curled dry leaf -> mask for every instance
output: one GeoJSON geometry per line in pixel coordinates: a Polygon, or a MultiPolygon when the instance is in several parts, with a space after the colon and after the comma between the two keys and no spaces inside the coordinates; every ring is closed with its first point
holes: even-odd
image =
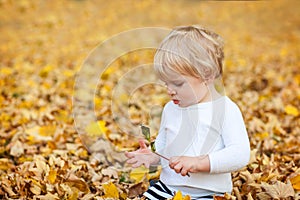
{"type": "Polygon", "coordinates": [[[102,175],[106,176],[110,176],[108,177],[116,179],[118,178],[118,171],[113,167],[107,167],[109,168],[105,168],[101,170],[102,175]]]}
{"type": "Polygon", "coordinates": [[[267,194],[271,197],[275,199],[280,199],[284,198],[293,197],[295,194],[294,190],[290,182],[289,182],[286,184],[279,181],[278,181],[273,185],[272,185],[262,182],[262,186],[265,190],[267,194]]]}
{"type": "Polygon", "coordinates": [[[21,141],[17,140],[18,141],[15,141],[10,150],[10,155],[17,157],[18,157],[24,154],[24,145],[21,141]]]}
{"type": "Polygon", "coordinates": [[[140,182],[138,183],[133,185],[129,187],[128,196],[128,198],[133,198],[138,196],[142,194],[147,190],[148,186],[149,185],[144,182],[140,182]]]}

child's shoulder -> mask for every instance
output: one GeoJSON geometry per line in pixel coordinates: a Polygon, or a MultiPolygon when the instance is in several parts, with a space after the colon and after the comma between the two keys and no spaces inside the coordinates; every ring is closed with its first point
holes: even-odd
{"type": "Polygon", "coordinates": [[[224,96],[225,101],[225,105],[229,107],[236,108],[234,109],[239,109],[239,107],[236,102],[233,101],[230,97],[226,96],[224,96]]]}
{"type": "Polygon", "coordinates": [[[225,112],[225,116],[230,119],[232,119],[236,117],[237,116],[242,116],[242,113],[240,108],[238,104],[228,97],[226,95],[225,112]]]}

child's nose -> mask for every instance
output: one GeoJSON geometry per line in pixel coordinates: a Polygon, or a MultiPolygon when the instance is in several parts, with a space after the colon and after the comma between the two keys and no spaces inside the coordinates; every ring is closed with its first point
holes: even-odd
{"type": "Polygon", "coordinates": [[[176,93],[177,92],[173,89],[169,87],[167,87],[168,94],[171,96],[174,96],[176,93]]]}

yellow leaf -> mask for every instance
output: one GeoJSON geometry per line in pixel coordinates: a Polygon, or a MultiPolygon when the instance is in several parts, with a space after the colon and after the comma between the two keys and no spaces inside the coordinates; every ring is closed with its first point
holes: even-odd
{"type": "Polygon", "coordinates": [[[103,73],[101,78],[105,80],[109,78],[108,77],[112,74],[116,72],[115,71],[118,69],[115,67],[108,67],[110,68],[106,69],[107,70],[103,73]]]}
{"type": "Polygon", "coordinates": [[[291,105],[287,105],[286,107],[285,105],[285,111],[288,115],[297,116],[299,115],[299,111],[296,107],[291,105]]]}
{"type": "Polygon", "coordinates": [[[11,169],[15,168],[14,167],[14,164],[13,163],[10,159],[4,158],[0,158],[0,170],[8,171],[6,170],[11,169]]]}
{"type": "Polygon", "coordinates": [[[185,200],[191,200],[191,197],[188,195],[187,195],[182,199],[185,200]]]}
{"type": "Polygon", "coordinates": [[[74,75],[74,71],[70,70],[64,70],[62,74],[67,77],[68,77],[68,78],[73,76],[74,75]]]}
{"type": "Polygon", "coordinates": [[[173,200],[190,200],[191,198],[189,195],[183,196],[181,191],[179,189],[179,192],[178,190],[173,198],[173,200]]]}
{"type": "Polygon", "coordinates": [[[97,122],[92,122],[91,124],[86,127],[85,131],[91,136],[100,136],[104,134],[105,135],[107,134],[108,130],[106,126],[106,122],[102,120],[101,120],[97,122]]]}
{"type": "Polygon", "coordinates": [[[294,189],[299,190],[300,190],[300,174],[298,174],[298,175],[290,179],[291,182],[294,189]]]}
{"type": "Polygon", "coordinates": [[[148,180],[154,179],[158,179],[160,175],[162,169],[160,165],[155,172],[151,173],[148,174],[147,177],[148,180]]]}
{"type": "Polygon", "coordinates": [[[13,73],[13,72],[11,68],[7,67],[2,67],[4,68],[0,68],[0,74],[7,75],[5,76],[10,75],[13,73]]]}
{"type": "Polygon", "coordinates": [[[136,180],[135,181],[135,183],[141,182],[144,178],[148,176],[149,172],[149,169],[145,167],[141,166],[142,167],[134,168],[130,173],[130,179],[136,180]]]}
{"type": "Polygon", "coordinates": [[[43,127],[38,126],[32,127],[34,128],[26,129],[25,131],[28,135],[28,140],[33,143],[39,141],[51,141],[53,140],[52,136],[53,136],[56,130],[56,126],[54,125],[48,125],[46,126],[41,126],[43,127]]]}
{"type": "Polygon", "coordinates": [[[95,97],[94,99],[95,107],[100,107],[102,105],[103,99],[98,97],[95,97]]]}
{"type": "Polygon", "coordinates": [[[114,183],[110,182],[111,183],[104,184],[103,187],[105,195],[102,197],[107,198],[119,199],[119,192],[117,188],[114,183]]]}
{"type": "Polygon", "coordinates": [[[126,103],[128,102],[129,98],[128,94],[124,93],[123,92],[120,96],[120,98],[121,102],[126,103]]]}
{"type": "Polygon", "coordinates": [[[256,133],[255,136],[257,136],[260,140],[264,140],[264,139],[269,137],[269,133],[267,132],[263,132],[259,133],[256,133]]]}
{"type": "Polygon", "coordinates": [[[280,51],[280,55],[281,57],[285,57],[288,53],[288,49],[286,48],[282,48],[280,51]]]}
{"type": "Polygon", "coordinates": [[[294,76],[294,80],[298,86],[299,84],[300,86],[300,74],[298,74],[294,76]]]}
{"type": "Polygon", "coordinates": [[[53,169],[52,168],[49,172],[48,179],[51,184],[54,184],[56,179],[57,173],[57,171],[53,169]]]}
{"type": "Polygon", "coordinates": [[[56,130],[56,126],[54,125],[49,125],[47,126],[43,126],[39,128],[39,135],[44,136],[53,136],[56,130]]]}
{"type": "Polygon", "coordinates": [[[46,77],[48,76],[49,72],[51,72],[54,68],[54,66],[50,65],[48,65],[44,67],[39,73],[40,76],[45,78],[46,77]]]}
{"type": "Polygon", "coordinates": [[[179,190],[179,192],[178,190],[173,198],[173,200],[183,200],[182,192],[179,190]]]}

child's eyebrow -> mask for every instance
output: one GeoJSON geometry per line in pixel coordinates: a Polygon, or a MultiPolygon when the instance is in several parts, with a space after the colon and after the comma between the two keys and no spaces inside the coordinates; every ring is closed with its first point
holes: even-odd
{"type": "Polygon", "coordinates": [[[184,78],[178,77],[180,78],[169,79],[170,82],[183,82],[186,80],[184,78]]]}

